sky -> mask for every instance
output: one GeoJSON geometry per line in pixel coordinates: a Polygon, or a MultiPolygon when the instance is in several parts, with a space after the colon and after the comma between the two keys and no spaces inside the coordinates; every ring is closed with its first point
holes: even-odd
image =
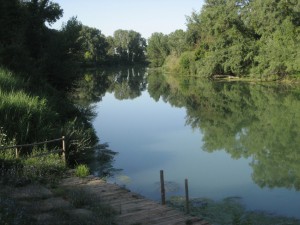
{"type": "Polygon", "coordinates": [[[161,32],[165,34],[169,34],[177,29],[181,29],[186,30],[186,16],[190,16],[193,10],[198,11],[201,9],[204,0],[51,0],[54,2],[59,4],[64,11],[64,16],[51,27],[59,30],[61,27],[63,22],[67,22],[68,19],[74,16],[85,25],[99,29],[106,36],[113,35],[114,31],[119,29],[128,30],[133,30],[139,32],[145,38],[149,38],[153,32],[161,32]]]}

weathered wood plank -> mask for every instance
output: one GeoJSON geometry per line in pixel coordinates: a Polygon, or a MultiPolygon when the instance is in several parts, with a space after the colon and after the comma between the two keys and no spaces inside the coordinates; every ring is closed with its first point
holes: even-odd
{"type": "Polygon", "coordinates": [[[100,201],[111,206],[119,213],[116,219],[117,224],[124,225],[140,224],[145,225],[157,224],[162,225],[184,225],[188,222],[189,224],[198,225],[209,225],[209,223],[198,218],[192,217],[184,214],[184,213],[174,209],[167,206],[160,205],[159,203],[147,199],[140,195],[123,188],[115,184],[111,184],[107,183],[100,179],[91,177],[85,180],[83,179],[66,179],[63,185],[67,187],[70,186],[83,188],[91,193],[95,197],[95,201],[100,201]]]}

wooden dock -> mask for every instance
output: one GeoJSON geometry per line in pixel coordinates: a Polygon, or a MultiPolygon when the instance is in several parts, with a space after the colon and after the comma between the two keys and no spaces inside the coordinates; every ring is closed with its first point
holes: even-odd
{"type": "Polygon", "coordinates": [[[74,177],[64,179],[61,184],[63,187],[80,188],[94,196],[95,200],[100,201],[105,204],[109,205],[118,212],[116,219],[117,225],[147,225],[151,224],[168,225],[184,225],[188,224],[192,225],[208,225],[210,224],[202,219],[183,214],[184,213],[170,207],[161,205],[159,203],[149,200],[138,194],[134,193],[115,184],[108,183],[98,178],[92,177],[83,179],[74,177]]]}

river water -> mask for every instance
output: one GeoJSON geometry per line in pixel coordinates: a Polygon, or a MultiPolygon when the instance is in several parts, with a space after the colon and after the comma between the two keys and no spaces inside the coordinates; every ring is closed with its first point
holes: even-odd
{"type": "Polygon", "coordinates": [[[103,92],[99,102],[93,103],[97,115],[93,123],[102,142],[108,142],[110,148],[119,153],[115,158],[114,167],[123,169],[108,181],[115,182],[156,201],[160,200],[160,170],[164,170],[167,192],[167,197],[184,195],[184,179],[188,178],[190,198],[208,198],[218,202],[230,197],[239,198],[247,210],[254,211],[263,211],[269,214],[300,218],[300,100],[299,89],[276,84],[261,83],[219,82],[202,81],[192,77],[179,78],[173,75],[162,74],[158,72],[136,71],[132,69],[113,73],[109,79],[107,92],[103,92]]]}

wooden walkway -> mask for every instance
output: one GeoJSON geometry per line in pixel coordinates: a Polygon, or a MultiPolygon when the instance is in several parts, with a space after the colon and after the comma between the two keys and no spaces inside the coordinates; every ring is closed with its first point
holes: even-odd
{"type": "Polygon", "coordinates": [[[210,225],[201,219],[189,216],[179,211],[166,206],[161,205],[156,202],[146,199],[138,194],[129,191],[115,184],[110,184],[100,179],[93,177],[87,179],[73,178],[67,178],[62,181],[61,185],[65,187],[78,187],[88,192],[94,196],[96,200],[108,205],[115,209],[118,213],[116,220],[118,225],[147,225],[151,224],[168,225],[184,225],[188,224],[199,225],[210,225]]]}

